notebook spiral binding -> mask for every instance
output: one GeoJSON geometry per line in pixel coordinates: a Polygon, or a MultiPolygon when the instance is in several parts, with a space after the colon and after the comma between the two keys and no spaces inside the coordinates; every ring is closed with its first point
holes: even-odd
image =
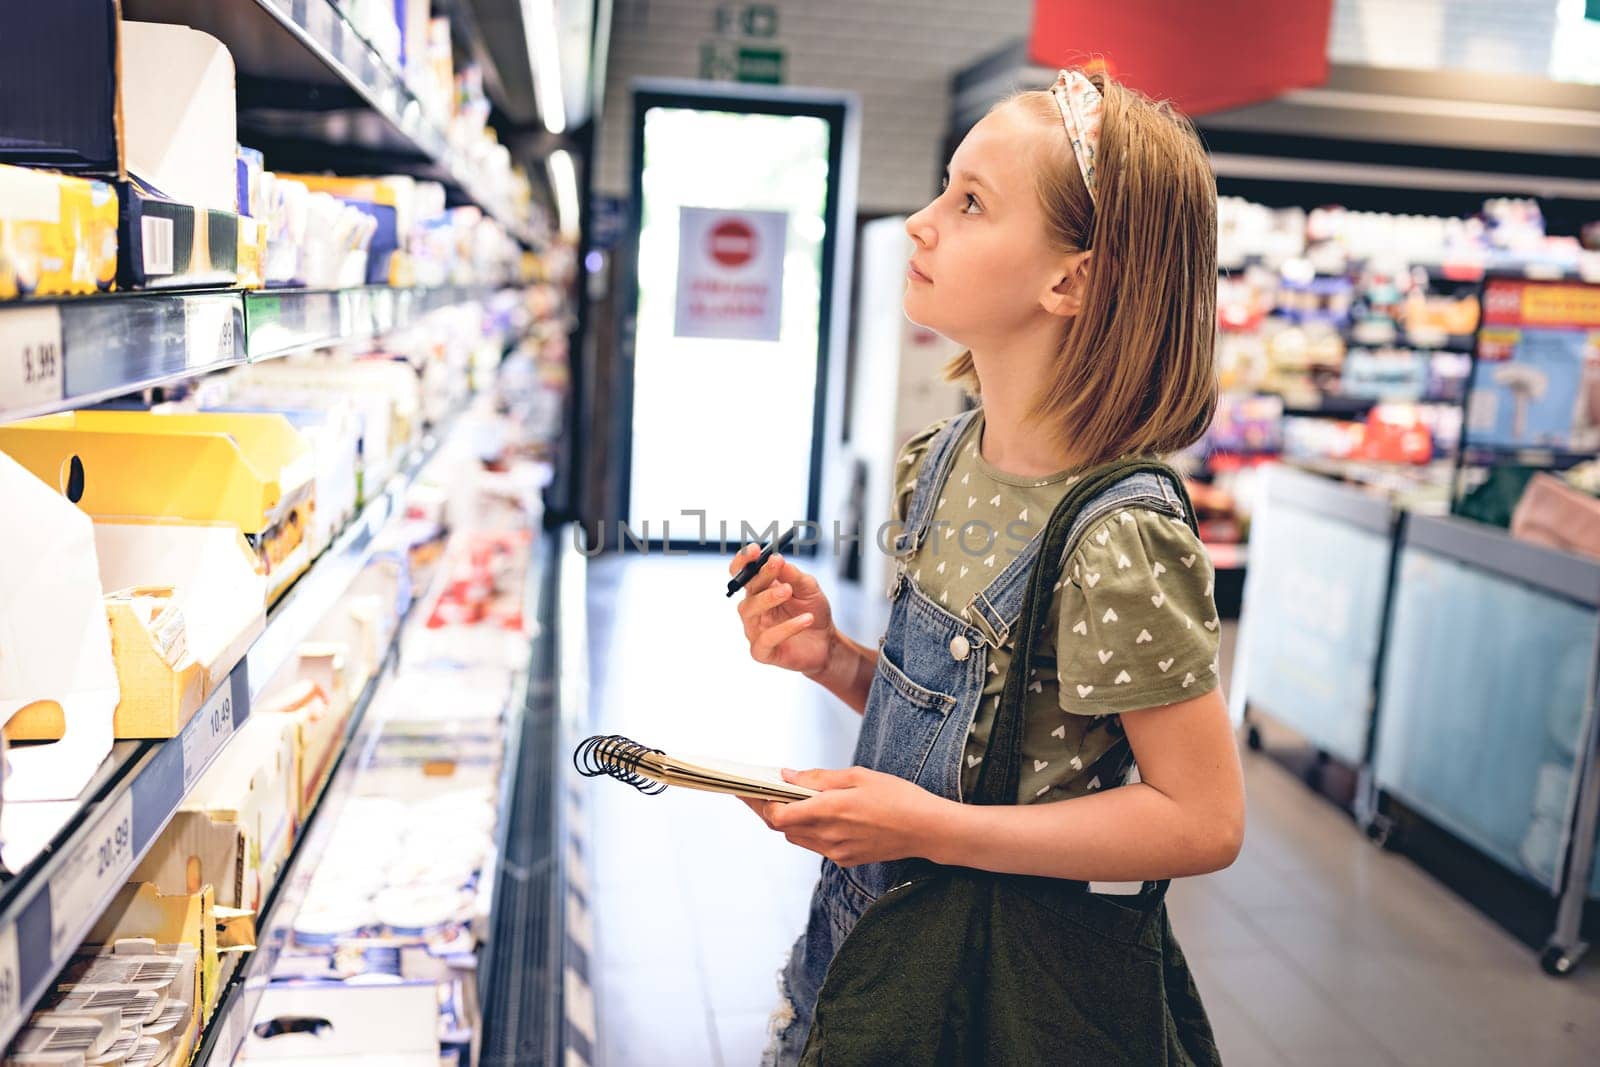
{"type": "Polygon", "coordinates": [[[663,753],[663,750],[645,747],[621,735],[600,735],[589,738],[580,744],[574,753],[574,764],[579,773],[585,777],[608,775],[634,787],[647,795],[659,794],[667,788],[664,783],[654,781],[638,773],[639,762],[648,753],[663,753]]]}

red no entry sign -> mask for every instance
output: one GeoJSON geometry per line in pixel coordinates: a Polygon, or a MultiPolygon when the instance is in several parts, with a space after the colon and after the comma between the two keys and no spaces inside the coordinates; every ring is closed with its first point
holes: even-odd
{"type": "Polygon", "coordinates": [[[752,227],[742,219],[730,218],[717,223],[710,231],[708,243],[710,255],[718,264],[728,268],[737,268],[745,266],[755,257],[757,250],[757,236],[752,227]]]}

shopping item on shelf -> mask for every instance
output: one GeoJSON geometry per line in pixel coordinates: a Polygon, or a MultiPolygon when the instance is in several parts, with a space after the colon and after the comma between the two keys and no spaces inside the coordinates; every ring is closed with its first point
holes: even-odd
{"type": "Polygon", "coordinates": [[[118,206],[114,188],[106,183],[43,171],[0,165],[0,299],[89,294],[110,289],[116,279],[118,206]]]}
{"type": "Polygon", "coordinates": [[[302,825],[313,809],[329,774],[333,758],[337,754],[348,717],[335,708],[327,692],[313,682],[301,679],[263,697],[258,714],[277,717],[286,724],[294,745],[296,824],[302,825]]]}
{"type": "Polygon", "coordinates": [[[413,281],[408,252],[417,216],[417,181],[405,176],[359,178],[280,173],[277,178],[301,183],[312,191],[331,195],[373,219],[377,226],[368,246],[366,281],[371,284],[409,286],[413,281]]]}
{"type": "Polygon", "coordinates": [[[276,599],[310,563],[307,535],[315,508],[315,462],[305,441],[283,416],[270,414],[162,414],[132,411],[76,411],[0,426],[0,448],[44,479],[52,479],[71,466],[78,477],[68,494],[84,511],[98,518],[126,520],[132,518],[194,524],[229,523],[245,533],[267,578],[269,599],[276,599]]]}
{"type": "Polygon", "coordinates": [[[1537,473],[1530,480],[1513,513],[1510,529],[1514,537],[1563,551],[1600,558],[1600,499],[1583,491],[1550,474],[1537,473]]]}
{"type": "Polygon", "coordinates": [[[0,717],[9,738],[18,736],[11,725],[19,717],[47,719],[54,727],[55,743],[13,748],[4,755],[3,804],[0,808],[0,854],[12,870],[21,865],[12,859],[30,856],[71,813],[48,808],[31,815],[26,801],[69,801],[80,793],[111,748],[113,715],[119,699],[119,686],[105,609],[93,525],[85,514],[10,457],[0,453],[0,492],[7,520],[0,523],[0,689],[0,717]]]}
{"type": "Polygon", "coordinates": [[[56,986],[63,993],[84,973],[84,966],[117,967],[94,959],[132,957],[144,966],[132,967],[124,960],[122,966],[132,972],[131,981],[110,983],[158,993],[158,1010],[143,1021],[147,1026],[173,998],[195,1006],[198,1019],[208,1019],[220,991],[217,984],[221,961],[215,909],[209,885],[192,892],[164,893],[149,883],[128,882],[118,892],[96,922],[80,950],[80,958],[68,967],[56,986]]]}
{"type": "Polygon", "coordinates": [[[118,285],[133,289],[231,286],[237,281],[240,225],[237,214],[164,199],[137,181],[131,180],[117,185],[120,209],[118,285]]]}
{"type": "Polygon", "coordinates": [[[130,883],[122,887],[94,925],[75,959],[56,982],[56,993],[64,999],[75,992],[114,990],[157,994],[154,1008],[139,1023],[141,1037],[159,1037],[163,1048],[177,1053],[176,1062],[185,1062],[215,1005],[221,968],[212,895],[209,885],[191,893],[165,894],[149,883],[130,883]]]}
{"type": "Polygon", "coordinates": [[[252,715],[185,798],[183,805],[130,878],[136,882],[151,882],[164,893],[197,892],[203,884],[212,886],[216,906],[258,912],[266,895],[276,883],[296,837],[296,739],[290,722],[284,716],[252,715]]]}
{"type": "Polygon", "coordinates": [[[343,400],[361,414],[360,470],[358,476],[362,502],[373,499],[398,469],[402,457],[422,430],[420,386],[416,374],[406,365],[386,360],[332,359],[325,357],[292,357],[235,368],[224,376],[230,404],[291,409],[324,408],[343,400]]]}

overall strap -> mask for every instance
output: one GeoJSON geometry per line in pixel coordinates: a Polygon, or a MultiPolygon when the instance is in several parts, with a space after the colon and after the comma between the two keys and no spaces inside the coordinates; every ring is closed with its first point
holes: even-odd
{"type": "MultiPolygon", "coordinates": [[[[960,439],[977,414],[978,408],[956,414],[934,435],[925,452],[915,483],[902,528],[889,544],[891,554],[897,559],[893,589],[897,588],[904,571],[905,561],[913,557],[925,537],[937,504],[938,494],[955,459],[960,439]]],[[[895,471],[896,483],[904,476],[895,471]]]]}
{"type": "Polygon", "coordinates": [[[1042,535],[1043,541],[1034,559],[1015,632],[1014,654],[991,731],[972,802],[982,804],[1014,804],[1019,786],[1024,728],[1025,694],[1037,640],[1048,619],[1054,584],[1060,577],[1064,566],[1093,521],[1095,500],[1130,477],[1150,472],[1173,483],[1188,526],[1197,532],[1193,508],[1180,476],[1169,466],[1153,459],[1119,459],[1095,468],[1069,489],[1051,513],[1042,535]]]}
{"type": "MultiPolygon", "coordinates": [[[[1018,622],[1033,566],[1049,530],[1048,525],[1042,527],[989,586],[975,594],[963,610],[963,616],[976,626],[991,647],[998,648],[1007,644],[1018,622]]],[[[1128,475],[1086,503],[1073,521],[1075,528],[1069,533],[1068,544],[1073,546],[1087,529],[1112,512],[1129,507],[1142,507],[1175,517],[1184,517],[1184,500],[1181,482],[1162,474],[1146,472],[1128,475]]],[[[1063,571],[1071,554],[1070,549],[1059,562],[1063,571]]]]}

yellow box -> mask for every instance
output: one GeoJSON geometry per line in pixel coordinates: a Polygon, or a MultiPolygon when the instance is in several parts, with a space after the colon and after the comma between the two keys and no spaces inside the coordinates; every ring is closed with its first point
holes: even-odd
{"type": "Polygon", "coordinates": [[[313,514],[315,460],[304,439],[283,415],[246,413],[210,414],[103,411],[75,411],[0,426],[0,449],[97,518],[144,518],[185,523],[230,523],[249,537],[268,580],[269,599],[279,594],[310,565],[306,533],[313,514]]]}
{"type": "Polygon", "coordinates": [[[247,289],[258,289],[263,287],[268,227],[266,223],[250,216],[239,215],[239,236],[237,254],[237,270],[239,287],[247,289]]]}
{"type": "Polygon", "coordinates": [[[185,944],[197,949],[196,968],[192,985],[195,991],[194,1007],[187,1032],[178,1039],[170,1063],[186,1063],[202,1025],[210,1019],[220,993],[220,972],[213,895],[208,885],[193,893],[163,894],[156,885],[147,882],[129,883],[121,889],[90,932],[85,944],[109,946],[124,938],[148,938],[160,945],[185,944]]]}
{"type": "Polygon", "coordinates": [[[118,207],[114,189],[106,183],[24,168],[0,165],[0,299],[34,296],[81,295],[112,288],[116,275],[118,207]]]}

